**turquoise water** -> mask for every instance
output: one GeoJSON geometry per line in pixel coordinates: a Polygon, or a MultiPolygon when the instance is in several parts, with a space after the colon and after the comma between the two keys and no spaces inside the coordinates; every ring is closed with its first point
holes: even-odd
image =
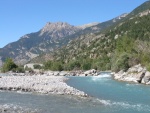
{"type": "MultiPolygon", "coordinates": [[[[108,75],[104,74],[106,75],[104,75],[97,77],[86,77],[88,78],[81,77],[77,77],[71,78],[68,82],[71,86],[76,87],[76,88],[85,92],[91,96],[95,97],[96,98],[105,105],[104,108],[107,107],[108,113],[150,113],[150,86],[141,85],[137,84],[131,84],[123,82],[118,82],[114,80],[108,75]]],[[[100,113],[105,113],[102,108],[100,113]]]]}
{"type": "Polygon", "coordinates": [[[4,73],[0,73],[0,76],[8,76],[8,74],[4,73]]]}
{"type": "Polygon", "coordinates": [[[6,105],[20,106],[24,108],[37,109],[42,113],[150,113],[150,86],[141,85],[135,84],[131,84],[123,82],[118,82],[112,79],[110,75],[106,74],[96,77],[68,77],[71,79],[66,83],[76,88],[85,92],[89,95],[91,96],[91,98],[85,99],[72,96],[58,95],[43,95],[26,93],[22,94],[23,93],[9,92],[0,92],[0,105],[3,105],[8,104],[6,105]]]}

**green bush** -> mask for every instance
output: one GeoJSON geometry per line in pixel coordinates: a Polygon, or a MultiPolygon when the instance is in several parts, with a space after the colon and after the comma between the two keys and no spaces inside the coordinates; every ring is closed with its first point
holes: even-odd
{"type": "Polygon", "coordinates": [[[82,70],[87,70],[91,69],[92,64],[89,62],[84,62],[82,65],[82,70]]]}
{"type": "Polygon", "coordinates": [[[18,73],[24,73],[25,71],[23,67],[16,67],[18,68],[13,68],[12,71],[18,73]]]}
{"type": "Polygon", "coordinates": [[[12,70],[13,69],[14,69],[18,67],[13,61],[11,58],[7,58],[5,61],[5,62],[2,67],[2,72],[7,72],[12,70]]]}
{"type": "Polygon", "coordinates": [[[61,63],[59,62],[53,62],[52,68],[50,68],[54,71],[62,71],[63,69],[63,67],[61,63]]]}
{"type": "Polygon", "coordinates": [[[36,65],[33,65],[34,69],[42,69],[42,66],[38,64],[34,64],[36,65]]]}
{"type": "Polygon", "coordinates": [[[81,65],[81,63],[79,61],[75,60],[76,61],[71,61],[68,65],[68,70],[75,70],[73,69],[77,70],[80,69],[81,65]]]}
{"type": "Polygon", "coordinates": [[[50,70],[51,69],[53,64],[52,61],[48,61],[44,63],[44,69],[46,70],[50,70]]]}
{"type": "Polygon", "coordinates": [[[60,71],[62,71],[64,68],[62,63],[58,61],[52,61],[54,62],[50,61],[48,61],[44,63],[44,69],[47,70],[60,71]]]}
{"type": "Polygon", "coordinates": [[[111,63],[113,63],[112,66],[112,70],[116,72],[117,72],[121,70],[122,70],[126,71],[129,67],[129,54],[125,53],[123,53],[117,57],[115,57],[115,60],[111,63]]]}

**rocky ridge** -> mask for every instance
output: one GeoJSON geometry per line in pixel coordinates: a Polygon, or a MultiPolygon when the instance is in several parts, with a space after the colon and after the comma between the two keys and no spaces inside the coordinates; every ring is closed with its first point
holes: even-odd
{"type": "Polygon", "coordinates": [[[113,19],[113,22],[116,22],[117,20],[121,20],[121,19],[126,17],[128,14],[129,13],[125,13],[113,19]]]}
{"type": "Polygon", "coordinates": [[[34,58],[43,53],[50,52],[54,50],[56,48],[60,47],[65,44],[72,39],[70,38],[72,37],[68,37],[80,31],[80,28],[78,28],[74,26],[67,23],[59,22],[54,23],[50,23],[48,22],[42,29],[37,32],[33,33],[27,34],[21,37],[18,41],[11,43],[7,45],[3,48],[0,49],[0,62],[3,62],[8,56],[14,59],[14,61],[18,64],[23,64],[29,61],[30,59],[34,58]]]}
{"type": "Polygon", "coordinates": [[[40,35],[39,33],[40,36],[44,35],[51,36],[53,38],[60,38],[71,35],[75,33],[80,30],[80,29],[74,26],[67,24],[69,23],[63,22],[58,22],[54,23],[48,22],[40,31],[40,35]]]}
{"type": "Polygon", "coordinates": [[[60,48],[63,46],[65,46],[73,40],[85,35],[86,34],[96,33],[101,31],[109,27],[118,21],[120,21],[120,19],[117,19],[116,22],[113,22],[113,19],[108,21],[100,23],[92,23],[81,26],[74,26],[69,24],[65,22],[57,22],[53,23],[49,22],[40,30],[37,32],[27,34],[21,37],[18,41],[11,43],[0,49],[0,58],[1,56],[0,63],[0,67],[2,64],[8,56],[12,58],[17,64],[24,64],[36,57],[43,54],[48,54],[59,48],[60,48]]]}
{"type": "Polygon", "coordinates": [[[84,24],[86,25],[76,26],[79,28],[84,29],[90,27],[95,26],[101,23],[97,22],[92,22],[94,23],[84,24]]]}

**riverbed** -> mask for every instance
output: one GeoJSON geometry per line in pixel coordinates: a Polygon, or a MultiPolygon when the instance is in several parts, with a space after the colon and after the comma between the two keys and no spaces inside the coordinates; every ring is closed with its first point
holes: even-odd
{"type": "Polygon", "coordinates": [[[132,84],[124,82],[120,82],[113,80],[109,74],[106,73],[99,76],[91,77],[69,77],[67,84],[79,90],[83,91],[91,97],[85,98],[81,98],[76,96],[66,95],[55,95],[51,94],[45,95],[37,93],[29,93],[2,91],[0,93],[0,106],[5,106],[9,107],[9,106],[17,108],[21,108],[25,110],[30,110],[34,112],[41,113],[149,113],[150,111],[150,86],[136,84],[132,84]]]}

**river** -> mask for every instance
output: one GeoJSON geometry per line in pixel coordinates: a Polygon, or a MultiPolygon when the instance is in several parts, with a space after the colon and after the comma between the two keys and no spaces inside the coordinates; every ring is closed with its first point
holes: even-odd
{"type": "Polygon", "coordinates": [[[120,82],[113,80],[109,74],[105,73],[101,75],[96,77],[68,77],[70,78],[67,82],[67,84],[78,89],[83,91],[88,94],[91,98],[81,98],[73,96],[63,95],[42,95],[34,93],[22,93],[1,91],[0,94],[0,106],[4,105],[11,106],[18,106],[23,108],[24,109],[36,109],[41,113],[150,113],[150,86],[136,84],[132,84],[124,82],[120,82]]]}

